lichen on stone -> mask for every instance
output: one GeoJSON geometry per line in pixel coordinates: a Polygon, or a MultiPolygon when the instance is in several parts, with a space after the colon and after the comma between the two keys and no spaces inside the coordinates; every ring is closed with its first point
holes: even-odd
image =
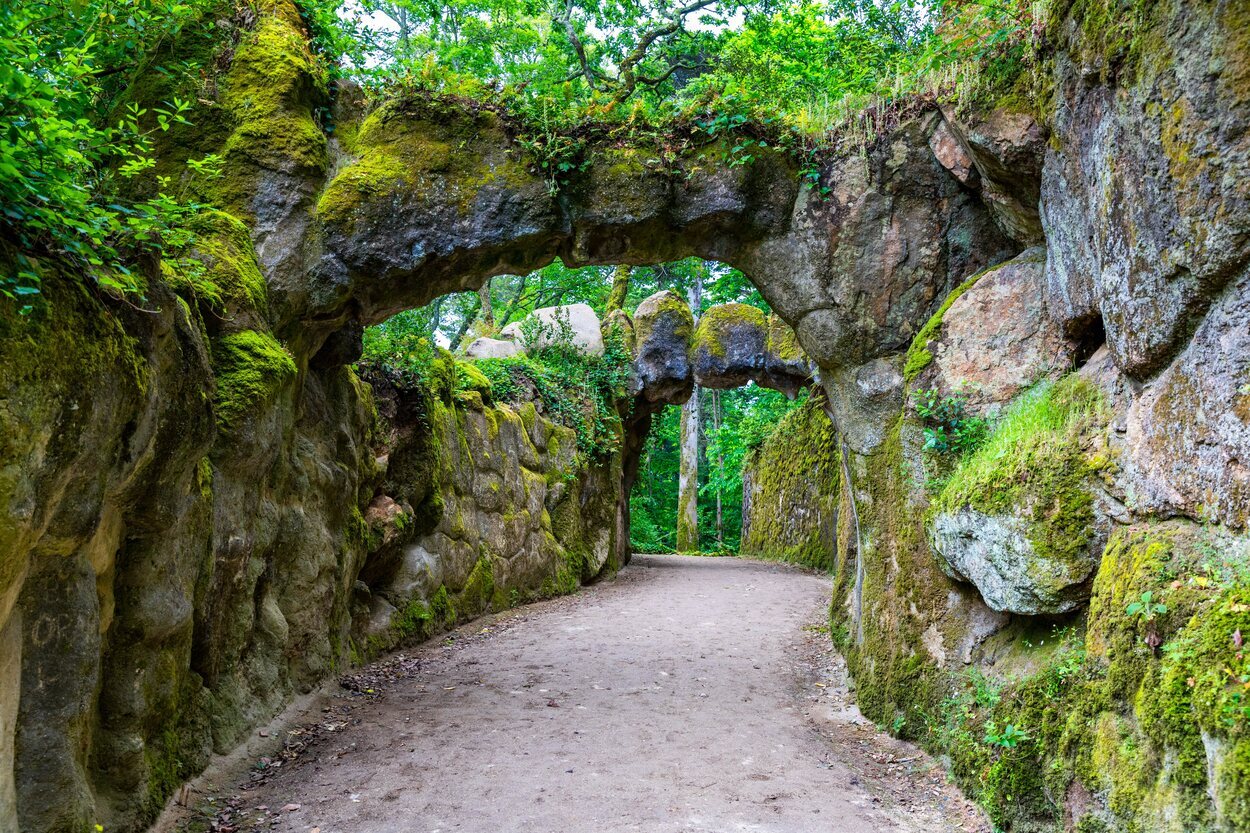
{"type": "Polygon", "coordinates": [[[1109,464],[1106,456],[1093,448],[1091,435],[1101,430],[1105,417],[1101,392],[1083,377],[1071,375],[1056,383],[1046,383],[1028,393],[1005,413],[987,444],[959,462],[931,503],[930,517],[969,508],[990,515],[1017,515],[1029,519],[1028,536],[1038,557],[1065,563],[1085,559],[1085,551],[1094,535],[1094,500],[1089,480],[1109,464]]]}
{"type": "Polygon", "coordinates": [[[295,377],[297,370],[292,356],[271,334],[257,330],[244,330],[215,338],[212,347],[213,367],[216,383],[215,407],[219,425],[224,429],[234,428],[239,421],[273,396],[281,386],[295,377]]]}

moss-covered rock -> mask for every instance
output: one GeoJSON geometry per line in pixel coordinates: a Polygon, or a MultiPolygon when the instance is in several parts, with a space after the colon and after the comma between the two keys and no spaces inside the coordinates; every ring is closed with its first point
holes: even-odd
{"type": "Polygon", "coordinates": [[[1026,395],[1006,412],[987,444],[959,462],[931,503],[928,531],[934,548],[954,577],[973,582],[993,609],[1029,615],[1069,612],[1083,601],[1107,536],[1108,520],[1096,512],[1095,484],[1098,473],[1109,466],[1105,439],[1100,436],[1107,418],[1100,391],[1082,377],[1073,374],[1053,385],[1046,384],[1026,395]]]}
{"type": "Polygon", "coordinates": [[[754,450],[743,465],[743,527],[740,551],[743,555],[793,563],[819,570],[832,571],[836,565],[838,490],[841,481],[840,458],[836,433],[823,407],[823,396],[813,395],[806,403],[783,418],[762,446],[754,450]]]}
{"type": "Polygon", "coordinates": [[[230,430],[242,418],[259,408],[296,375],[296,366],[290,353],[270,334],[257,330],[243,330],[216,338],[213,344],[213,364],[216,383],[215,408],[219,422],[224,430],[230,430]]]}
{"type": "Polygon", "coordinates": [[[194,237],[192,245],[178,257],[164,259],[161,264],[161,275],[165,282],[187,301],[200,305],[202,315],[210,326],[218,330],[222,325],[245,326],[250,322],[263,322],[268,306],[267,286],[256,259],[248,227],[234,216],[220,211],[210,210],[197,215],[188,226],[194,237]]]}

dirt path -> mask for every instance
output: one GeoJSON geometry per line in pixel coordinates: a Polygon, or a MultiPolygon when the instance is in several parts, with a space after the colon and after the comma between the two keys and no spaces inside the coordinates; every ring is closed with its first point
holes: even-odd
{"type": "Polygon", "coordinates": [[[286,739],[287,752],[217,767],[182,797],[202,823],[208,819],[219,830],[336,833],[625,833],[730,833],[737,830],[770,833],[990,830],[926,755],[879,732],[849,704],[842,667],[819,628],[826,620],[829,581],[790,568],[737,559],[640,556],[615,579],[578,594],[471,624],[446,640],[391,658],[349,681],[312,704],[286,739]]]}

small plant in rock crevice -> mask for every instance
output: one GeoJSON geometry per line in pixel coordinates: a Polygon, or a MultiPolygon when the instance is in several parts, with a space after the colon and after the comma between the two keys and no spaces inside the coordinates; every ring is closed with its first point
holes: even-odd
{"type": "Polygon", "coordinates": [[[989,423],[986,419],[968,414],[968,396],[961,392],[943,396],[935,389],[922,390],[913,392],[913,409],[924,425],[924,450],[939,454],[964,455],[980,447],[989,435],[989,423]]]}
{"type": "Polygon", "coordinates": [[[1168,608],[1164,603],[1155,601],[1153,591],[1146,591],[1141,594],[1139,599],[1126,606],[1126,615],[1140,619],[1146,622],[1151,622],[1159,615],[1167,612],[1168,608]]]}
{"type": "Polygon", "coordinates": [[[1027,732],[1014,724],[1008,723],[1000,730],[993,721],[986,723],[984,740],[988,744],[1006,749],[1014,749],[1022,742],[1029,739],[1027,732]]]}

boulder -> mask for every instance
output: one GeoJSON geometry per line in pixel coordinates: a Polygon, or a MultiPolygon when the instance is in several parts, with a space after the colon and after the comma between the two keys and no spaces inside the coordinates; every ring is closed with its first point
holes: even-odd
{"type": "Polygon", "coordinates": [[[695,379],[701,387],[721,389],[735,388],[752,381],[761,386],[779,390],[792,397],[803,387],[812,383],[814,368],[803,352],[793,331],[783,322],[750,305],[739,303],[713,305],[701,315],[691,350],[695,379]]]}
{"type": "Polygon", "coordinates": [[[711,306],[700,316],[691,351],[696,382],[702,387],[722,389],[738,388],[762,372],[767,343],[767,322],[765,312],[755,307],[740,302],[711,306]]]}
{"type": "Polygon", "coordinates": [[[689,353],[694,331],[693,315],[687,304],[677,293],[666,290],[654,294],[640,303],[633,317],[634,339],[634,394],[651,403],[681,404],[688,400],[693,389],[693,374],[689,353]]]}
{"type": "Polygon", "coordinates": [[[931,521],[929,533],[933,549],[942,557],[940,563],[951,578],[973,584],[989,607],[996,611],[1027,615],[1060,614],[1076,609],[1089,597],[1089,581],[1097,565],[1097,558],[1079,559],[1048,558],[1038,553],[1029,537],[1029,522],[1013,514],[989,514],[966,507],[953,512],[937,514],[931,521]]]}
{"type": "Polygon", "coordinates": [[[526,351],[531,352],[561,343],[567,339],[577,350],[587,355],[602,355],[604,351],[600,320],[592,308],[584,303],[541,308],[532,311],[521,324],[508,326],[517,328],[509,333],[516,343],[523,345],[526,351]]]}
{"type": "Polygon", "coordinates": [[[507,358],[522,354],[522,348],[513,341],[483,337],[476,339],[465,348],[465,357],[472,359],[507,358]]]}
{"type": "Polygon", "coordinates": [[[1061,325],[1045,313],[1044,296],[1045,251],[1039,247],[986,271],[951,303],[933,329],[933,337],[922,347],[932,359],[927,370],[917,378],[916,387],[966,391],[970,407],[978,412],[994,411],[1043,378],[1053,378],[1071,367],[1075,347],[1064,335],[1061,325]]]}

